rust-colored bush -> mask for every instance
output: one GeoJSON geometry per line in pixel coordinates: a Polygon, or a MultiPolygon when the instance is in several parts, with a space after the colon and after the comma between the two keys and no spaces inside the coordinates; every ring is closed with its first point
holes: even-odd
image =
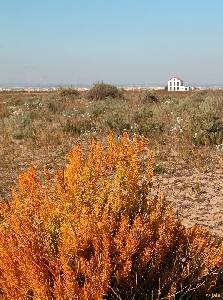
{"type": "Polygon", "coordinates": [[[154,155],[148,148],[147,140],[141,137],[136,137],[131,141],[125,132],[123,138],[116,141],[111,133],[108,138],[108,145],[105,149],[98,141],[92,140],[89,151],[86,155],[80,146],[76,146],[68,156],[68,163],[64,171],[59,170],[54,181],[46,168],[44,172],[44,180],[40,181],[35,168],[31,167],[19,176],[18,189],[13,191],[11,200],[0,204],[0,289],[2,299],[59,299],[93,299],[205,299],[205,295],[214,291],[221,267],[222,246],[205,231],[197,226],[186,230],[178,220],[174,219],[171,209],[160,192],[153,196],[152,187],[154,155]]]}

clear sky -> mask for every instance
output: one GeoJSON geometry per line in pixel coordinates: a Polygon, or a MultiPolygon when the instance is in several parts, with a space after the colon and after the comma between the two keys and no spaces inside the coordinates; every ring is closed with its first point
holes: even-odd
{"type": "Polygon", "coordinates": [[[139,83],[164,85],[171,75],[181,76],[188,84],[223,84],[223,0],[88,0],[0,0],[0,83],[26,83],[30,84],[57,83],[70,84],[93,83],[101,80],[116,84],[139,83]]]}

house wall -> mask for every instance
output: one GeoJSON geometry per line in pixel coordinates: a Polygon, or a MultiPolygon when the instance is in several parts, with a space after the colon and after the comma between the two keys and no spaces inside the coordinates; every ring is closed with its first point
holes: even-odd
{"type": "Polygon", "coordinates": [[[180,91],[189,91],[190,89],[190,87],[182,86],[180,87],[180,91]]]}
{"type": "Polygon", "coordinates": [[[168,91],[189,91],[190,89],[190,87],[187,87],[183,85],[183,81],[177,78],[174,77],[172,78],[168,81],[168,91]]]}
{"type": "Polygon", "coordinates": [[[181,86],[183,85],[183,81],[177,78],[171,78],[168,82],[168,91],[179,91],[181,86]]]}

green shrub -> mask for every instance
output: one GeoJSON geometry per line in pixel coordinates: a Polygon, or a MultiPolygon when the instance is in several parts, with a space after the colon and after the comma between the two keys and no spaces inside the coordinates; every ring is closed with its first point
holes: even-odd
{"type": "Polygon", "coordinates": [[[53,102],[49,102],[47,105],[48,110],[53,113],[55,114],[58,110],[58,109],[57,105],[53,102]]]}
{"type": "Polygon", "coordinates": [[[62,88],[60,89],[59,90],[59,95],[65,97],[71,97],[75,96],[75,97],[80,95],[80,93],[77,89],[71,88],[62,88]]]}
{"type": "Polygon", "coordinates": [[[165,170],[163,166],[164,165],[158,164],[157,163],[154,167],[155,174],[160,175],[160,174],[164,174],[165,170]]]}
{"type": "Polygon", "coordinates": [[[158,102],[158,98],[156,94],[152,91],[146,91],[144,95],[143,96],[143,101],[146,102],[158,102]]]}
{"type": "Polygon", "coordinates": [[[194,138],[193,138],[195,145],[212,144],[217,144],[222,143],[223,139],[223,125],[220,114],[221,110],[221,103],[219,103],[217,99],[212,99],[211,97],[207,97],[197,106],[190,109],[190,121],[189,126],[194,138]]]}
{"type": "Polygon", "coordinates": [[[194,136],[193,141],[195,145],[203,145],[207,144],[212,145],[217,145],[222,143],[223,141],[223,125],[219,123],[214,123],[214,124],[204,130],[200,130],[200,131],[195,133],[194,136]]]}
{"type": "Polygon", "coordinates": [[[79,135],[86,132],[86,131],[90,131],[92,128],[92,124],[90,120],[75,120],[73,121],[67,120],[65,124],[65,125],[62,126],[62,129],[64,133],[69,133],[73,135],[79,135]]]}
{"type": "Polygon", "coordinates": [[[116,112],[109,114],[107,119],[106,122],[108,127],[112,130],[119,134],[123,132],[123,130],[129,130],[131,127],[130,123],[126,120],[125,120],[124,116],[116,112]]]}
{"type": "Polygon", "coordinates": [[[113,98],[121,97],[121,91],[116,87],[112,85],[101,82],[102,83],[97,83],[89,90],[87,94],[87,98],[93,100],[102,100],[108,97],[113,98]]]}
{"type": "Polygon", "coordinates": [[[99,101],[101,102],[94,102],[90,104],[92,105],[89,105],[88,109],[88,113],[94,118],[98,118],[100,116],[104,114],[107,108],[105,104],[106,103],[99,101]]]}
{"type": "Polygon", "coordinates": [[[147,136],[151,136],[153,134],[159,134],[163,132],[164,130],[164,125],[163,123],[155,122],[150,122],[146,121],[148,122],[141,122],[138,124],[136,132],[142,135],[147,136]]]}
{"type": "Polygon", "coordinates": [[[152,117],[153,115],[153,113],[150,108],[149,108],[145,106],[141,107],[134,113],[134,114],[133,118],[135,122],[145,122],[147,119],[152,117]]]}

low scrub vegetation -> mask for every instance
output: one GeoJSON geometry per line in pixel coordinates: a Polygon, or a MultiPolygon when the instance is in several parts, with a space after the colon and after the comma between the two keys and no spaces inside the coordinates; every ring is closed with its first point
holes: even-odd
{"type": "Polygon", "coordinates": [[[222,247],[220,242],[197,225],[187,230],[179,220],[174,218],[171,208],[159,190],[154,193],[153,187],[154,165],[154,153],[149,149],[148,140],[137,135],[131,140],[125,132],[122,138],[115,140],[113,134],[109,135],[106,147],[94,139],[90,143],[88,151],[84,151],[82,145],[77,145],[67,156],[68,162],[64,169],[58,170],[54,179],[46,166],[43,174],[39,175],[36,169],[32,167],[20,174],[17,188],[13,190],[12,199],[0,203],[0,290],[2,299],[59,299],[93,299],[205,299],[214,292],[221,293],[222,247]]]}
{"type": "Polygon", "coordinates": [[[125,128],[131,136],[136,133],[141,134],[155,141],[152,146],[158,155],[158,159],[165,162],[169,160],[169,164],[166,170],[172,168],[171,163],[174,157],[170,158],[169,154],[174,152],[176,159],[182,158],[185,163],[185,168],[189,167],[210,168],[214,169],[219,162],[223,148],[223,91],[196,91],[188,93],[170,93],[163,91],[121,91],[115,87],[100,82],[91,88],[88,92],[71,89],[62,89],[55,92],[45,93],[0,93],[0,153],[1,159],[0,166],[1,170],[0,183],[0,196],[8,194],[13,181],[21,170],[30,162],[35,159],[39,168],[43,166],[44,161],[59,165],[63,163],[64,153],[68,152],[74,143],[81,141],[85,143],[89,137],[96,136],[104,141],[109,131],[113,130],[115,134],[120,135],[125,128]],[[190,160],[193,152],[194,159],[190,160]],[[216,161],[215,166],[212,161],[216,161]]]}

